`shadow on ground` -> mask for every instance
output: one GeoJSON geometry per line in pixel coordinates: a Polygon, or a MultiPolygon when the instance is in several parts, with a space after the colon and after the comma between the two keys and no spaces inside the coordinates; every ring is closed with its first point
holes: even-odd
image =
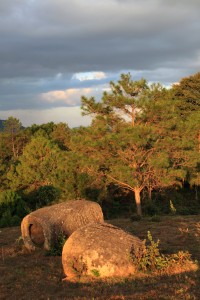
{"type": "MultiPolygon", "coordinates": [[[[168,276],[144,276],[140,278],[116,279],[111,279],[103,281],[96,279],[90,282],[85,282],[73,283],[63,280],[64,276],[60,257],[45,256],[43,252],[30,253],[23,248],[20,236],[20,227],[0,229],[0,272],[1,276],[0,287],[0,299],[78,299],[84,299],[88,300],[93,299],[116,299],[120,300],[129,299],[136,300],[149,299],[163,299],[176,300],[191,299],[196,300],[200,299],[200,270],[194,272],[190,272],[168,276]]],[[[163,217],[159,223],[151,222],[147,219],[140,222],[132,222],[124,219],[111,221],[113,224],[123,228],[135,234],[143,239],[145,238],[149,229],[154,239],[160,239],[160,246],[163,251],[167,253],[174,253],[180,250],[186,251],[187,249],[192,255],[193,259],[198,259],[200,262],[200,216],[190,217],[163,217]]]]}

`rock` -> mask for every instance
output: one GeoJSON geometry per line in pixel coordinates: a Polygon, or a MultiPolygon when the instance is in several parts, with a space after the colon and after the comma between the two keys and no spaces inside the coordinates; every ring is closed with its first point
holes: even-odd
{"type": "Polygon", "coordinates": [[[31,213],[24,218],[21,223],[21,227],[22,237],[24,241],[25,247],[31,250],[35,250],[38,248],[43,248],[48,250],[55,245],[57,241],[60,234],[63,234],[67,239],[73,232],[79,228],[91,223],[103,221],[103,214],[100,205],[96,203],[91,201],[81,200],[77,200],[73,201],[70,201],[50,206],[39,209],[31,213]]]}
{"type": "Polygon", "coordinates": [[[135,273],[136,269],[133,262],[132,258],[136,249],[141,246],[141,240],[135,236],[132,235],[115,226],[103,222],[101,223],[94,223],[78,229],[68,238],[64,245],[62,253],[62,261],[64,272],[67,277],[66,279],[72,280],[82,275],[103,277],[120,276],[126,277],[135,273]]]}

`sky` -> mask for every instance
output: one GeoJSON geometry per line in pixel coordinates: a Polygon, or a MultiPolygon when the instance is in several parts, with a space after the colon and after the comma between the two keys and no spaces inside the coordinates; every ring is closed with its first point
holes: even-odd
{"type": "Polygon", "coordinates": [[[82,117],[80,107],[82,95],[89,97],[94,96],[99,100],[103,91],[108,89],[110,80],[116,81],[120,78],[120,74],[130,72],[133,80],[138,80],[143,77],[149,82],[159,82],[167,86],[183,78],[200,71],[200,0],[194,0],[55,0],[0,0],[0,119],[5,119],[11,116],[18,118],[24,126],[46,123],[52,121],[56,123],[63,122],[67,123],[70,127],[87,126],[91,121],[89,117],[82,117]]]}

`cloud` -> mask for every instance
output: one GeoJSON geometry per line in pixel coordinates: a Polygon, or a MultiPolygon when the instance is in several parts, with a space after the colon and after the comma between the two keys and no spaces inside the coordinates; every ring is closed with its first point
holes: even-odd
{"type": "Polygon", "coordinates": [[[200,27],[200,20],[199,16],[200,0],[147,0],[104,0],[100,1],[88,0],[0,0],[0,7],[0,106],[0,110],[25,109],[40,109],[65,106],[80,105],[80,93],[87,94],[87,89],[91,89],[92,93],[99,96],[101,88],[105,88],[110,80],[118,80],[119,74],[124,71],[129,71],[134,75],[134,79],[139,79],[140,75],[151,81],[160,81],[165,84],[179,81],[181,77],[185,77],[199,70],[200,41],[199,37],[200,27]]]}
{"type": "Polygon", "coordinates": [[[72,79],[78,79],[80,81],[94,80],[98,80],[106,78],[106,74],[103,72],[83,72],[81,73],[77,73],[72,76],[72,79]]]}
{"type": "Polygon", "coordinates": [[[55,1],[51,0],[35,1],[15,1],[13,2],[3,0],[2,8],[7,12],[0,22],[0,29],[2,49],[0,54],[1,60],[0,76],[29,77],[42,77],[51,76],[55,73],[69,73],[69,74],[102,70],[103,72],[124,69],[153,69],[165,66],[175,67],[189,57],[191,62],[195,59],[196,51],[200,46],[199,33],[200,23],[197,9],[200,5],[195,1],[181,5],[179,1],[170,2],[161,0],[137,1],[117,1],[109,0],[100,2],[88,0],[65,1],[61,0],[55,1]]]}
{"type": "Polygon", "coordinates": [[[51,103],[59,103],[61,107],[61,104],[65,104],[68,106],[76,106],[78,103],[80,106],[80,99],[82,95],[89,96],[87,95],[91,95],[92,91],[92,89],[90,88],[85,88],[81,89],[73,89],[52,91],[45,93],[41,95],[41,99],[46,102],[51,103]]]}

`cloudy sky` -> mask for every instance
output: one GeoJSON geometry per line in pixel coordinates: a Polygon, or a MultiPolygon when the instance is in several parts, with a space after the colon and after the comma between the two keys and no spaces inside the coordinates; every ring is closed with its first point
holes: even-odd
{"type": "Polygon", "coordinates": [[[151,82],[158,81],[166,85],[176,82],[182,78],[200,71],[200,0],[194,0],[64,0],[0,0],[0,119],[5,119],[11,115],[20,119],[24,126],[30,125],[34,123],[41,124],[51,121],[68,123],[70,127],[89,124],[89,120],[80,116],[80,101],[81,95],[100,97],[103,90],[107,89],[110,80],[117,81],[122,72],[131,72],[133,79],[137,80],[143,77],[151,82]]]}

